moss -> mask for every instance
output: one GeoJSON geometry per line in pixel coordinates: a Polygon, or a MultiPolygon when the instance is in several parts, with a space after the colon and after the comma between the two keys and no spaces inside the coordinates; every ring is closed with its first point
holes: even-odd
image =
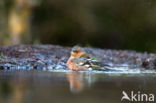
{"type": "Polygon", "coordinates": [[[2,53],[0,53],[0,58],[7,58],[7,56],[2,53]]]}

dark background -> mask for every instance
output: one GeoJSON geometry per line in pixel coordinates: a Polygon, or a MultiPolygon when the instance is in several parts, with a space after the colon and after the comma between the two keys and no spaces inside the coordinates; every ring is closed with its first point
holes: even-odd
{"type": "MultiPolygon", "coordinates": [[[[156,52],[156,9],[156,0],[128,0],[130,1],[124,0],[34,0],[33,6],[30,2],[31,7],[28,11],[32,13],[29,16],[29,34],[28,29],[24,32],[18,34],[24,35],[28,35],[30,36],[28,44],[56,44],[66,46],[70,46],[77,45],[102,48],[119,49],[128,49],[140,51],[145,52],[156,52]]],[[[13,43],[3,42],[12,34],[8,30],[8,26],[9,14],[12,9],[16,8],[16,0],[0,0],[0,40],[2,45],[13,45],[13,43]]],[[[29,2],[31,0],[25,0],[29,2]]],[[[23,12],[28,9],[24,9],[23,12]]],[[[20,44],[24,44],[21,41],[20,44]]]]}

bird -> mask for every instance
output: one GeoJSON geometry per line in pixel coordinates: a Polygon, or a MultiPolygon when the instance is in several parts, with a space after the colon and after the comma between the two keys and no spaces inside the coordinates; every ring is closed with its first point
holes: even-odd
{"type": "Polygon", "coordinates": [[[83,70],[107,70],[106,66],[110,66],[106,64],[101,62],[101,59],[98,58],[89,53],[88,53],[82,48],[78,46],[74,46],[71,51],[71,54],[68,60],[67,59],[67,63],[66,63],[69,69],[72,70],[76,71],[83,70]]]}

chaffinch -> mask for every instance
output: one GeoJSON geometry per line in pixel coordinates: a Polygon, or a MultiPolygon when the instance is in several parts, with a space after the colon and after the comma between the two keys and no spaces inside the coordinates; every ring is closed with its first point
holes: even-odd
{"type": "Polygon", "coordinates": [[[74,71],[83,70],[98,69],[104,68],[102,67],[107,65],[104,64],[104,65],[99,61],[101,60],[97,58],[92,56],[91,54],[85,52],[83,48],[76,46],[74,47],[73,47],[71,51],[71,55],[67,62],[67,65],[70,70],[76,70],[74,71]]]}

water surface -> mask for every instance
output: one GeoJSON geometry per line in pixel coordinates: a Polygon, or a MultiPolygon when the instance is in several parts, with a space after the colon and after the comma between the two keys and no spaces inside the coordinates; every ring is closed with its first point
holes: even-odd
{"type": "MultiPolygon", "coordinates": [[[[106,73],[84,72],[71,72],[73,71],[63,72],[56,71],[54,72],[46,71],[28,70],[30,71],[20,70],[12,70],[10,71],[0,71],[0,103],[62,103],[60,102],[67,103],[121,103],[122,91],[127,91],[125,92],[130,93],[132,91],[136,92],[136,94],[139,90],[141,93],[151,93],[156,94],[156,86],[155,88],[156,83],[155,78],[156,80],[156,74],[148,73],[135,73],[137,74],[132,73],[128,74],[129,73],[106,73]]],[[[127,103],[127,101],[124,101],[124,103],[127,103]]]]}

